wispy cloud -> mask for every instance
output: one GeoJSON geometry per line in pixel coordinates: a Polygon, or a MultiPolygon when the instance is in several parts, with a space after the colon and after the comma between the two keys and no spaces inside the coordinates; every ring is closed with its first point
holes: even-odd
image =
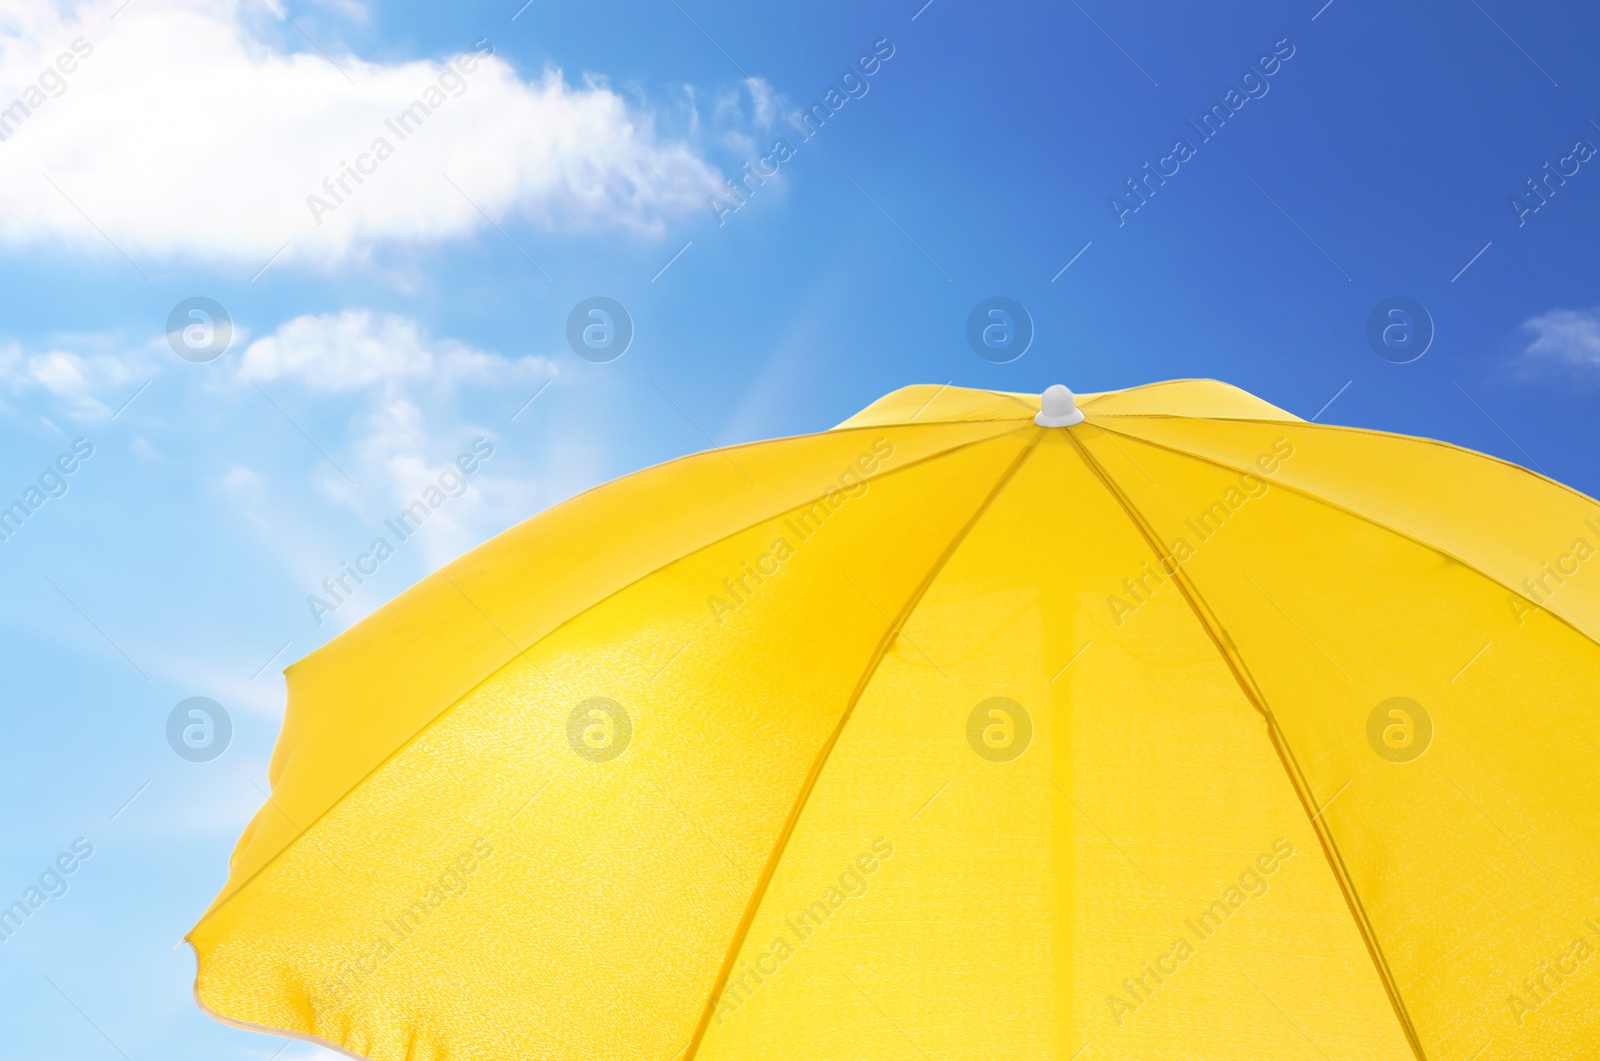
{"type": "MultiPolygon", "coordinates": [[[[300,584],[314,588],[352,546],[363,547],[384,523],[436,487],[442,474],[464,453],[496,449],[470,476],[448,475],[449,498],[407,546],[411,569],[431,570],[571,492],[573,475],[592,470],[595,445],[561,432],[551,441],[558,451],[536,461],[500,448],[516,395],[530,395],[559,380],[556,360],[533,354],[508,356],[434,334],[412,317],[354,307],[340,312],[293,317],[246,343],[226,371],[160,374],[165,338],[132,349],[108,335],[61,336],[42,349],[0,343],[0,409],[9,412],[8,397],[50,423],[59,419],[101,425],[144,381],[163,376],[129,423],[136,424],[133,451],[156,461],[186,450],[193,417],[259,419],[267,432],[227,432],[209,447],[213,494],[233,510],[260,547],[300,584]],[[151,415],[161,406],[190,415],[151,415]]],[[[375,597],[339,614],[339,623],[355,620],[375,597]]]]}
{"type": "Polygon", "coordinates": [[[1555,309],[1531,318],[1522,324],[1522,330],[1530,337],[1519,360],[1519,366],[1526,371],[1543,370],[1564,370],[1569,373],[1600,381],[1600,308],[1580,310],[1555,309]]]}
{"type": "Polygon", "coordinates": [[[787,106],[785,98],[761,76],[748,78],[731,87],[716,93],[709,102],[710,121],[708,129],[700,126],[699,103],[691,89],[688,95],[695,130],[710,134],[718,143],[735,157],[742,158],[758,151],[764,151],[771,146],[770,134],[778,120],[780,110],[787,106]]]}
{"type": "Polygon", "coordinates": [[[553,373],[553,364],[543,359],[526,359],[519,364],[453,340],[432,340],[416,320],[394,314],[376,314],[363,308],[331,314],[298,316],[277,327],[276,331],[247,345],[236,372],[240,378],[268,381],[288,378],[320,393],[346,393],[374,388],[393,388],[421,382],[451,387],[461,383],[484,383],[507,374],[534,375],[553,373]]]}
{"type": "MultiPolygon", "coordinates": [[[[309,398],[357,397],[335,457],[340,470],[322,467],[314,475],[326,498],[368,518],[401,510],[435,482],[442,467],[478,436],[494,445],[500,431],[460,412],[459,392],[489,387],[527,393],[556,377],[556,362],[536,355],[512,359],[451,339],[433,337],[412,318],[355,308],[338,313],[298,316],[247,346],[235,371],[238,387],[252,382],[283,383],[303,389],[309,398]]],[[[494,531],[535,512],[542,491],[505,459],[487,462],[463,496],[438,512],[418,539],[427,567],[439,566],[494,531]]],[[[261,509],[261,495],[272,488],[266,473],[242,462],[227,473],[226,489],[246,513],[261,509]]]]}
{"type": "Polygon", "coordinates": [[[63,349],[30,352],[15,344],[0,347],[0,385],[14,395],[45,392],[57,399],[60,408],[69,418],[80,423],[105,421],[115,408],[107,403],[118,392],[128,388],[141,378],[142,360],[103,353],[84,354],[63,349]]]}

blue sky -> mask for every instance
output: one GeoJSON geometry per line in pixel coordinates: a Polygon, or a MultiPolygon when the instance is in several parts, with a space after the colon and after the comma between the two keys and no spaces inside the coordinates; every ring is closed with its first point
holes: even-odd
{"type": "MultiPolygon", "coordinates": [[[[827,428],[890,389],[918,381],[1033,391],[1058,381],[1084,392],[1197,375],[1232,381],[1304,417],[1440,438],[1496,454],[1599,494],[1600,283],[1593,250],[1600,217],[1600,12],[1489,0],[1246,2],[1222,12],[1131,0],[981,6],[952,0],[762,6],[705,1],[380,3],[360,0],[138,0],[56,4],[0,0],[0,109],[19,99],[0,150],[0,502],[41,500],[0,549],[0,666],[6,690],[0,760],[0,902],[19,898],[80,837],[94,849],[0,949],[0,1035],[17,1057],[268,1059],[285,1042],[214,1025],[191,1004],[192,957],[176,944],[224,880],[228,851],[262,799],[284,694],[280,670],[448,559],[575,491],[709,445],[827,428]],[[430,520],[332,613],[314,617],[307,601],[476,440],[492,451],[430,520]],[[624,355],[603,363],[578,356],[566,340],[569,313],[594,295],[624,306],[634,334],[624,355]],[[167,744],[168,713],[196,695],[224,705],[233,735],[219,758],[190,763],[167,744]],[[967,343],[968,314],[995,295],[1020,303],[1034,333],[1026,354],[998,365],[967,343]],[[214,360],[178,357],[166,329],[173,308],[196,296],[223,306],[234,334],[214,360]],[[1397,296],[1423,308],[1426,353],[1369,344],[1368,316],[1397,296]],[[722,181],[774,158],[777,169],[734,210],[722,181]],[[385,124],[432,86],[438,103],[403,141],[385,124]],[[838,109],[805,141],[786,120],[834,91],[838,109]],[[1228,117],[1203,140],[1194,124],[1217,103],[1228,117]],[[326,205],[346,165],[369,167],[326,205]],[[1163,169],[1140,201],[1124,185],[1163,169]]],[[[321,1056],[294,1043],[280,1057],[321,1056]]]]}

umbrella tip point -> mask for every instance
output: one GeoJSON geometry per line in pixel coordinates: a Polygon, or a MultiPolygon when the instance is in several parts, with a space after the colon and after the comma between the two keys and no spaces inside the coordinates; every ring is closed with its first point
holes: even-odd
{"type": "Polygon", "coordinates": [[[1060,384],[1053,384],[1044,391],[1041,397],[1041,410],[1034,418],[1037,425],[1045,427],[1069,427],[1083,422],[1085,418],[1081,410],[1077,407],[1074,395],[1070,389],[1060,384]]]}

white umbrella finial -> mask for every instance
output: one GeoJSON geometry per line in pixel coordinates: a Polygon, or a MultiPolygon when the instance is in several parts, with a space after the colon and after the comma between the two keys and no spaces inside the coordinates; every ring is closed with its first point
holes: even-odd
{"type": "Polygon", "coordinates": [[[1041,410],[1035,417],[1035,423],[1044,427],[1064,427],[1073,426],[1083,422],[1085,418],[1083,413],[1076,405],[1075,398],[1072,391],[1064,385],[1054,384],[1047,388],[1041,396],[1041,410]]]}

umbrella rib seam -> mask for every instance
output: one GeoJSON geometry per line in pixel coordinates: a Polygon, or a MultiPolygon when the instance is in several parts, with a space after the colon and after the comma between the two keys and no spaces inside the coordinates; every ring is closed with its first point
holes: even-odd
{"type": "Polygon", "coordinates": [[[1104,392],[1099,396],[1086,402],[1087,405],[1115,395],[1134,394],[1158,388],[1188,383],[1218,382],[1205,377],[1185,377],[1176,379],[1156,381],[1122,389],[1104,392]]]}
{"type": "Polygon", "coordinates": [[[1122,414],[1104,414],[1122,419],[1195,420],[1219,423],[1251,423],[1265,425],[1286,424],[1332,432],[1395,439],[1436,447],[1467,456],[1480,458],[1532,476],[1573,496],[1586,503],[1600,507],[1600,501],[1535,469],[1528,468],[1501,457],[1441,440],[1394,432],[1323,423],[1297,418],[1285,421],[1251,417],[1215,417],[1149,413],[1126,413],[1122,414]]]}
{"type": "MultiPolygon", "coordinates": [[[[1534,600],[1525,592],[1510,585],[1443,547],[1425,540],[1373,517],[1357,511],[1308,489],[1274,478],[1272,485],[1394,535],[1455,563],[1493,585],[1528,602],[1599,649],[1600,640],[1551,608],[1534,600]]],[[[1101,427],[1107,433],[1141,444],[1241,475],[1254,473],[1207,456],[1134,435],[1101,427]]]]}
{"type": "MultiPolygon", "coordinates": [[[[940,428],[989,421],[925,421],[919,422],[868,424],[849,426],[842,425],[820,431],[753,441],[696,451],[646,466],[619,478],[600,483],[560,501],[543,511],[549,511],[593,494],[627,478],[661,470],[703,457],[722,455],[767,445],[791,442],[800,442],[828,437],[836,434],[860,432],[887,427],[917,427],[940,428]]],[[[906,465],[882,473],[871,478],[876,479],[904,470],[928,460],[989,439],[977,439],[928,456],[906,465]]],[[[335,642],[331,640],[283,669],[285,673],[299,663],[319,653],[335,642]]],[[[496,535],[479,546],[486,545],[518,528],[519,524],[496,535]]],[[[467,555],[464,554],[438,570],[447,571],[467,555]]],[[[539,512],[528,518],[536,518],[544,512],[539,512]]],[[[1005,432],[998,432],[992,437],[999,437],[1005,432]]],[[[999,423],[1009,421],[993,421],[999,423]]]]}
{"type": "MultiPolygon", "coordinates": [[[[1202,630],[1207,634],[1244,696],[1263,717],[1276,754],[1318,840],[1388,996],[1400,1027],[1418,1061],[1427,1061],[1421,1042],[1369,919],[1350,879],[1344,859],[1324,822],[1313,814],[1313,805],[1308,784],[1266,700],[1245,663],[1185,571],[1174,574],[1173,579],[1202,630]]],[[[1161,556],[1159,540],[1143,516],[1117,486],[1112,478],[1075,435],[1067,432],[1080,457],[1120,507],[1151,550],[1161,556]]]]}
{"type": "MultiPolygon", "coordinates": [[[[398,754],[410,746],[429,729],[510,664],[570,623],[619,594],[681,561],[720,544],[795,509],[821,501],[824,495],[815,495],[795,505],[735,529],[653,568],[568,616],[523,647],[511,642],[517,651],[490,669],[367,770],[325,808],[309,820],[307,825],[251,875],[213,903],[202,916],[197,925],[219,911],[332,811],[398,754]]],[[[883,472],[863,481],[872,482],[896,475],[966,450],[1020,432],[1018,428],[962,443],[883,472]]],[[[476,603],[457,585],[455,590],[476,607],[476,603]]],[[[818,432],[819,437],[829,432],[818,432]]],[[[879,427],[894,425],[873,425],[879,427]]]]}
{"type": "Polygon", "coordinates": [[[902,605],[896,619],[890,623],[864,668],[834,729],[819,751],[770,853],[735,932],[721,968],[708,996],[699,1023],[680,1061],[694,1061],[707,1031],[717,1003],[759,910],[791,836],[807,804],[814,787],[861,698],[870,684],[894,640],[909,621],[927,591],[982,518],[1044,438],[1043,430],[1038,430],[1011,462],[973,514],[948,544],[902,605]]]}
{"type": "Polygon", "coordinates": [[[1009,392],[1003,392],[985,388],[983,392],[995,397],[1013,401],[1025,409],[1029,419],[1038,411],[1017,394],[1009,392]]]}
{"type": "MultiPolygon", "coordinates": [[[[1159,388],[1195,383],[1218,383],[1230,389],[1238,389],[1209,377],[1188,377],[1150,383],[1122,389],[1102,392],[1084,401],[1081,407],[1085,409],[1105,399],[1138,393],[1159,388]]],[[[1100,415],[1111,416],[1133,416],[1180,417],[1190,419],[1230,419],[1183,414],[1140,413],[1108,413],[1100,415]]],[[[1290,421],[1268,420],[1264,422],[1292,422],[1301,419],[1284,410],[1290,421]]],[[[1272,403],[1262,402],[1270,407],[1272,403]]]]}

